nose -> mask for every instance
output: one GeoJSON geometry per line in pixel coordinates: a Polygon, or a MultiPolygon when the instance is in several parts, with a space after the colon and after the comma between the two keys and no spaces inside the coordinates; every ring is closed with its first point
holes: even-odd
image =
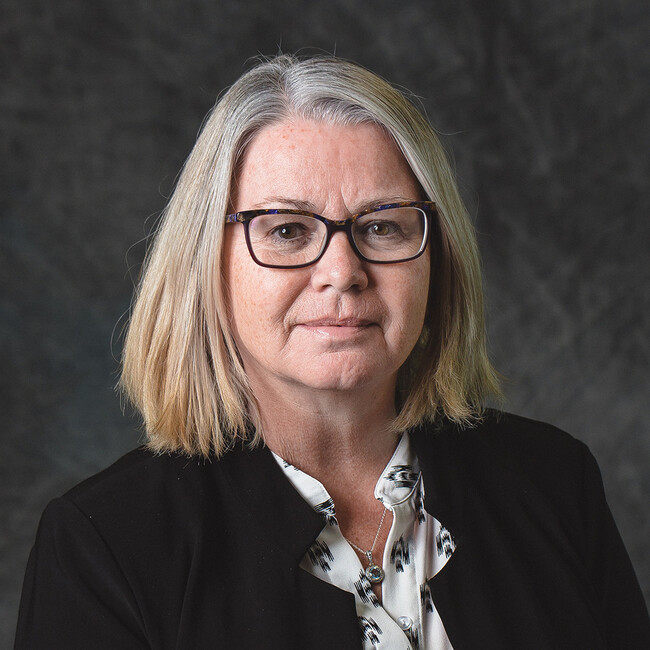
{"type": "Polygon", "coordinates": [[[320,289],[330,286],[340,291],[348,291],[352,289],[363,290],[368,286],[368,278],[365,267],[365,263],[357,255],[352,248],[345,232],[338,231],[334,233],[325,252],[321,258],[314,266],[311,280],[314,287],[320,289]]]}

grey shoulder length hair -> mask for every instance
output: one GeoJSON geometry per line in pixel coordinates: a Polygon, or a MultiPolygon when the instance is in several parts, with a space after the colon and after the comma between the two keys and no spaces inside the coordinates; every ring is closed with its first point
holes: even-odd
{"type": "Polygon", "coordinates": [[[120,388],[143,416],[149,447],[157,451],[176,451],[198,456],[222,455],[239,439],[255,444],[260,440],[258,409],[231,333],[222,270],[224,218],[228,211],[234,179],[248,144],[263,127],[289,119],[319,120],[344,125],[376,124],[392,137],[419,182],[426,199],[437,203],[438,223],[432,230],[430,296],[421,338],[400,371],[396,401],[399,413],[391,426],[396,433],[443,416],[466,426],[479,419],[487,396],[499,394],[498,378],[487,357],[480,266],[474,230],[461,200],[445,153],[432,127],[406,96],[375,74],[354,63],[333,57],[303,58],[282,54],[260,63],[237,80],[212,109],[183,168],[148,251],[125,338],[120,388]]]}

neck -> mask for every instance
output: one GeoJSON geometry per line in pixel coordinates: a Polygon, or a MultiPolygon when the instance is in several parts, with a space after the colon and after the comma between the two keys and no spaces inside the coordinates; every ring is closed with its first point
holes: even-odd
{"type": "Polygon", "coordinates": [[[394,402],[395,386],[392,381],[374,389],[366,388],[356,391],[329,391],[294,387],[271,391],[265,386],[253,386],[260,413],[262,436],[267,446],[281,457],[322,482],[328,490],[334,482],[353,484],[364,476],[371,485],[370,494],[378,477],[395,449],[397,438],[390,430],[390,425],[396,414],[394,402]]]}

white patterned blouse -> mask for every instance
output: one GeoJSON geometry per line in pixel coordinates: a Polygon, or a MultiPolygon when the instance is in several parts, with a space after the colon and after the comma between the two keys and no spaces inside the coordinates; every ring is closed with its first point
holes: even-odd
{"type": "Polygon", "coordinates": [[[336,518],[334,503],[322,483],[275,455],[276,460],[301,496],[324,518],[326,525],[301,562],[301,567],[318,578],[354,595],[358,619],[362,632],[364,650],[418,650],[453,650],[432,599],[426,582],[442,569],[455,550],[452,534],[424,509],[424,487],[417,458],[411,448],[408,435],[404,434],[375,487],[375,496],[393,515],[393,522],[387,540],[381,565],[385,574],[382,584],[382,604],[377,600],[357,554],[341,534],[336,518]]]}

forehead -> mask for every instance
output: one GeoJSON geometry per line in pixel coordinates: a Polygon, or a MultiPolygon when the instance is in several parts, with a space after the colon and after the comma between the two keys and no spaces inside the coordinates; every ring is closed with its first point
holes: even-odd
{"type": "Polygon", "coordinates": [[[360,204],[380,200],[412,200],[420,197],[419,185],[405,159],[391,137],[375,124],[343,125],[319,121],[294,119],[267,126],[254,137],[246,150],[235,185],[234,207],[238,210],[272,207],[273,199],[281,197],[312,203],[320,209],[344,203],[351,211],[360,204]]]}

